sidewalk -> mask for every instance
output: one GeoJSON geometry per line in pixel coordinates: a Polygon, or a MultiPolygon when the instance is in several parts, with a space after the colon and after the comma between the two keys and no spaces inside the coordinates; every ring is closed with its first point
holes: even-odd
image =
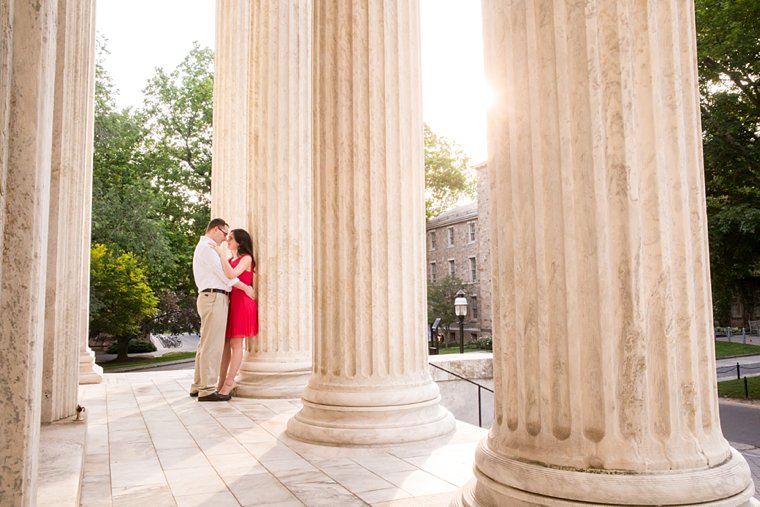
{"type": "Polygon", "coordinates": [[[270,400],[235,398],[229,403],[199,403],[187,394],[193,371],[179,370],[146,375],[138,373],[107,374],[102,384],[80,386],[82,404],[87,406],[87,446],[80,505],[84,507],[191,506],[338,506],[419,507],[448,506],[460,487],[473,477],[472,468],[476,445],[488,434],[486,430],[458,421],[456,434],[431,441],[379,448],[346,448],[314,445],[293,440],[285,434],[286,423],[301,406],[300,400],[270,400]]]}
{"type": "Polygon", "coordinates": [[[721,336],[715,337],[715,341],[722,341],[734,343],[744,343],[752,345],[756,345],[760,346],[760,336],[747,334],[745,335],[740,334],[736,335],[732,335],[730,339],[726,336],[721,336]]]}

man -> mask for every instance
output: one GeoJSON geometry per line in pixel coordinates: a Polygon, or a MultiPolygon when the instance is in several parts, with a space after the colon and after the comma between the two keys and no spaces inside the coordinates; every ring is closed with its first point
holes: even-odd
{"type": "Polygon", "coordinates": [[[220,361],[223,349],[229,302],[229,292],[233,286],[246,292],[249,297],[254,298],[253,288],[241,282],[236,278],[228,279],[224,273],[219,257],[212,247],[214,244],[219,245],[226,240],[230,228],[223,219],[215,218],[210,221],[204,235],[200,239],[195,249],[193,259],[193,274],[199,293],[197,301],[197,308],[201,321],[200,339],[196,356],[193,384],[190,389],[190,396],[198,397],[198,401],[228,401],[232,396],[219,394],[216,390],[220,361]]]}

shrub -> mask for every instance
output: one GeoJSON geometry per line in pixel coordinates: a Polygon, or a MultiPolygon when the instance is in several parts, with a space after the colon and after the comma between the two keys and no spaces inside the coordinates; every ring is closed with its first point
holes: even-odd
{"type": "Polygon", "coordinates": [[[489,336],[485,336],[475,340],[474,340],[466,344],[466,348],[469,348],[481,350],[492,350],[492,338],[489,336]]]}
{"type": "MultiPolygon", "coordinates": [[[[136,353],[153,352],[157,350],[156,346],[152,342],[138,339],[131,339],[128,344],[128,353],[136,353]]],[[[107,353],[112,354],[118,353],[118,342],[114,342],[107,350],[107,353]]]]}

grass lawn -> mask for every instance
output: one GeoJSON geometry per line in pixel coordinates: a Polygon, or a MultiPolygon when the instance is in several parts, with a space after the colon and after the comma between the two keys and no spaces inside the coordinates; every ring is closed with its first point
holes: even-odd
{"type": "Polygon", "coordinates": [[[737,343],[732,343],[721,341],[715,341],[715,346],[716,358],[719,359],[732,356],[745,355],[760,354],[760,346],[737,343]]]}
{"type": "MultiPolygon", "coordinates": [[[[720,397],[737,398],[744,399],[744,386],[743,379],[735,379],[733,380],[718,382],[718,393],[720,397]]],[[[760,399],[760,377],[747,377],[748,385],[749,399],[760,399]]]]}
{"type": "Polygon", "coordinates": [[[131,357],[124,360],[113,360],[99,364],[106,372],[110,370],[131,367],[136,367],[149,365],[184,359],[194,358],[197,352],[170,352],[158,357],[131,357]]]}

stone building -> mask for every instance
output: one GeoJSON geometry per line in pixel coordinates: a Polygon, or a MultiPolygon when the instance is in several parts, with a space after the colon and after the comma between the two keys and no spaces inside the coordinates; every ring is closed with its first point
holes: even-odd
{"type": "MultiPolygon", "coordinates": [[[[434,284],[449,276],[454,277],[461,281],[468,300],[468,313],[464,323],[465,337],[466,342],[485,337],[491,337],[491,308],[488,228],[487,211],[488,202],[486,162],[473,167],[477,172],[477,200],[473,202],[446,211],[426,222],[427,248],[427,266],[428,284],[434,284]]],[[[454,342],[458,341],[458,328],[453,322],[446,340],[454,342]]],[[[428,315],[428,321],[434,320],[437,316],[428,315]]]]}
{"type": "MultiPolygon", "coordinates": [[[[494,425],[475,453],[474,480],[459,491],[455,505],[757,505],[749,466],[721,434],[715,379],[693,2],[609,0],[518,2],[483,0],[485,71],[497,98],[488,118],[489,218],[494,345],[494,425]]],[[[243,192],[244,202],[223,212],[234,222],[260,231],[260,295],[266,315],[260,347],[248,350],[244,375],[252,396],[290,397],[301,386],[302,409],[287,422],[287,437],[324,446],[399,445],[449,436],[456,426],[429,374],[424,336],[425,235],[418,2],[410,0],[337,1],[331,0],[219,0],[212,197],[217,207],[243,192]],[[287,392],[273,392],[282,378],[287,392]],[[366,327],[385,330],[368,337],[366,327]]],[[[97,376],[86,343],[94,59],[93,0],[6,0],[0,3],[0,379],[7,391],[0,404],[4,443],[0,450],[0,506],[34,506],[42,454],[41,436],[76,413],[77,384],[97,376]]],[[[81,456],[83,446],[67,446],[67,454],[81,456]]]]}

